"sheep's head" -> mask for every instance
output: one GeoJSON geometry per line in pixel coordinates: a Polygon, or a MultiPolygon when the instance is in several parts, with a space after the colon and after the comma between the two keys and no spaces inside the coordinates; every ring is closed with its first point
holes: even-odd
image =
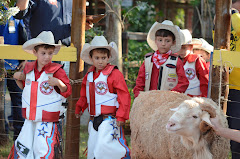
{"type": "Polygon", "coordinates": [[[171,109],[171,110],[176,112],[170,117],[170,118],[166,126],[167,131],[173,133],[186,137],[191,137],[196,135],[200,136],[200,132],[205,132],[212,128],[211,127],[210,117],[214,117],[216,116],[216,112],[215,108],[211,105],[215,103],[213,102],[214,103],[209,102],[209,100],[205,98],[193,98],[190,100],[186,100],[180,104],[177,108],[171,109]]]}

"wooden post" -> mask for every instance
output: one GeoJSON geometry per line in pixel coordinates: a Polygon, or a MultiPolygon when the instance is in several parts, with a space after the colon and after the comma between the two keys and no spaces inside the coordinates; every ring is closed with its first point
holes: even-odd
{"type": "MultiPolygon", "coordinates": [[[[225,49],[229,50],[230,48],[230,33],[231,29],[230,22],[230,14],[231,0],[216,0],[216,12],[215,23],[214,44],[214,49],[216,50],[221,49],[225,49]]],[[[228,82],[228,69],[220,69],[222,68],[218,66],[212,67],[214,66],[210,66],[210,76],[209,80],[210,85],[209,86],[208,97],[210,97],[216,102],[219,104],[223,103],[222,102],[220,98],[219,100],[219,95],[220,93],[222,97],[223,95],[225,99],[227,99],[228,91],[228,87],[227,89],[226,85],[228,82]],[[220,84],[221,73],[222,75],[222,81],[220,84]]]]}
{"type": "MultiPolygon", "coordinates": [[[[107,16],[106,21],[106,37],[109,43],[113,41],[117,44],[118,50],[118,55],[117,59],[112,62],[113,64],[118,66],[118,68],[122,73],[122,32],[121,19],[118,18],[121,18],[121,6],[118,0],[113,0],[115,1],[110,0],[106,0],[107,4],[112,8],[115,13],[111,13],[107,16]]],[[[110,10],[108,6],[106,4],[106,12],[108,12],[110,10]]]]}
{"type": "MultiPolygon", "coordinates": [[[[128,36],[128,32],[124,32],[123,34],[122,32],[122,54],[124,58],[126,58],[127,58],[128,54],[128,41],[129,37],[128,36]]],[[[127,81],[128,78],[128,67],[123,67],[123,71],[124,77],[127,81]]],[[[122,59],[124,60],[126,59],[124,59],[122,59]]]]}
{"type": "MultiPolygon", "coordinates": [[[[77,62],[72,62],[70,63],[70,67],[69,78],[73,80],[81,79],[83,76],[84,63],[80,58],[80,54],[83,44],[84,46],[85,40],[85,34],[86,12],[86,0],[73,0],[72,15],[71,37],[71,40],[74,45],[77,49],[77,62]]],[[[65,155],[64,159],[78,159],[79,157],[79,152],[80,130],[80,120],[75,118],[75,105],[80,96],[81,83],[77,83],[72,85],[72,94],[69,98],[68,100],[69,102],[67,114],[66,134],[65,155]]]]}

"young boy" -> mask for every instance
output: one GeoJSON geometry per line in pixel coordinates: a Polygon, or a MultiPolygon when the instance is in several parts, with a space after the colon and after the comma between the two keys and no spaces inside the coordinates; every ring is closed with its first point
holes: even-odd
{"type": "Polygon", "coordinates": [[[113,65],[108,63],[112,61],[117,57],[118,50],[116,44],[112,41],[109,45],[107,41],[104,36],[95,36],[89,45],[87,42],[83,47],[81,54],[81,58],[87,63],[93,65],[88,71],[83,80],[81,88],[80,97],[76,105],[75,113],[77,118],[79,118],[87,107],[90,114],[90,120],[88,128],[89,135],[88,142],[88,159],[98,159],[102,158],[107,159],[130,159],[129,149],[126,144],[126,141],[124,137],[122,126],[129,117],[131,98],[126,84],[123,76],[121,72],[113,65]]]}
{"type": "Polygon", "coordinates": [[[15,72],[14,77],[17,81],[18,86],[23,89],[22,98],[22,114],[25,119],[24,124],[20,133],[14,144],[14,147],[10,153],[9,158],[24,158],[29,159],[52,158],[58,158],[60,147],[59,131],[58,130],[59,126],[58,123],[61,116],[63,116],[65,109],[62,104],[71,93],[71,88],[68,77],[60,64],[52,63],[52,57],[57,54],[62,44],[55,44],[53,35],[51,31],[42,31],[37,37],[27,41],[23,45],[23,50],[36,56],[37,60],[33,62],[27,62],[23,72],[15,72]]]}
{"type": "Polygon", "coordinates": [[[181,30],[181,40],[183,43],[181,49],[178,53],[179,57],[183,60],[185,73],[189,81],[189,85],[185,93],[186,94],[190,96],[196,96],[207,97],[208,83],[208,70],[206,64],[206,63],[203,58],[196,54],[193,54],[193,51],[192,36],[188,29],[183,29],[185,30],[181,30]]]}
{"type": "Polygon", "coordinates": [[[193,38],[192,42],[193,46],[193,53],[196,54],[200,55],[205,61],[207,65],[208,70],[209,70],[210,64],[210,59],[211,53],[213,50],[213,46],[208,43],[208,42],[201,38],[199,39],[193,38]]]}
{"type": "Polygon", "coordinates": [[[136,98],[139,95],[140,91],[159,90],[169,90],[184,93],[188,86],[188,81],[185,74],[182,61],[172,54],[180,50],[181,46],[180,36],[177,27],[173,25],[172,21],[166,20],[161,23],[155,22],[151,28],[149,32],[147,38],[148,45],[156,52],[145,55],[145,62],[141,65],[136,82],[136,85],[133,91],[136,98]]]}

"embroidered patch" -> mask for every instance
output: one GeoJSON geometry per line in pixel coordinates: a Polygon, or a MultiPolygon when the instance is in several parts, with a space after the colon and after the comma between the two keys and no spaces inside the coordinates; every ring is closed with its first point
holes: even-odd
{"type": "Polygon", "coordinates": [[[115,133],[111,134],[113,138],[112,140],[117,140],[118,139],[118,135],[115,131],[113,132],[115,133]]]}
{"type": "Polygon", "coordinates": [[[97,83],[95,87],[96,93],[100,95],[105,95],[107,93],[108,89],[108,87],[106,83],[102,81],[101,81],[97,82],[97,83]]]}
{"type": "MultiPolygon", "coordinates": [[[[174,86],[171,82],[169,85],[169,87],[173,87],[174,86]]],[[[169,88],[169,90],[170,90],[170,89],[169,88]]]]}
{"type": "Polygon", "coordinates": [[[40,136],[40,135],[44,137],[45,139],[45,134],[48,133],[48,132],[44,130],[44,126],[42,129],[38,129],[39,133],[38,136],[40,136]]]}
{"type": "Polygon", "coordinates": [[[20,154],[26,158],[29,152],[29,149],[18,141],[17,140],[16,149],[20,154]]]}
{"type": "Polygon", "coordinates": [[[167,81],[170,82],[176,82],[176,79],[174,78],[168,78],[167,81]]]}
{"type": "Polygon", "coordinates": [[[30,79],[26,79],[25,82],[26,85],[30,85],[31,84],[31,80],[30,79]]]}
{"type": "Polygon", "coordinates": [[[170,64],[166,64],[166,67],[171,68],[176,68],[176,65],[170,64]]]}
{"type": "Polygon", "coordinates": [[[53,87],[49,85],[50,84],[46,81],[43,81],[40,85],[40,90],[43,94],[48,95],[52,93],[53,91],[53,87]]]}
{"type": "Polygon", "coordinates": [[[185,74],[188,79],[188,80],[192,80],[196,75],[195,70],[191,68],[187,68],[185,71],[185,74]]]}
{"type": "Polygon", "coordinates": [[[168,74],[168,76],[172,78],[176,78],[178,76],[176,74],[172,73],[173,74],[168,74]]]}

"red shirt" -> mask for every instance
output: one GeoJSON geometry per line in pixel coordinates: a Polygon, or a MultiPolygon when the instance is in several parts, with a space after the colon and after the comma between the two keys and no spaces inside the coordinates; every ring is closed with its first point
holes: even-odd
{"type": "Polygon", "coordinates": [[[183,61],[184,64],[184,66],[187,61],[190,62],[188,63],[195,62],[196,60],[195,67],[196,74],[200,82],[200,85],[201,97],[207,97],[208,89],[208,79],[209,81],[208,70],[209,70],[205,61],[203,58],[196,54],[190,54],[186,56],[183,61]]]}
{"type": "MultiPolygon", "coordinates": [[[[113,69],[113,70],[107,79],[108,88],[110,93],[114,93],[118,95],[117,100],[119,104],[119,107],[116,113],[116,114],[117,121],[124,121],[129,119],[129,115],[130,109],[131,99],[130,94],[123,75],[118,69],[113,69]]],[[[86,85],[87,77],[88,73],[84,76],[84,78],[81,86],[80,97],[80,98],[76,104],[75,114],[79,114],[80,111],[84,112],[84,111],[88,106],[86,94],[86,85]]],[[[92,72],[93,72],[93,76],[94,80],[99,76],[102,71],[106,71],[111,65],[109,63],[103,70],[96,72],[94,66],[91,67],[88,72],[92,72]]]]}
{"type": "MultiPolygon", "coordinates": [[[[178,76],[178,84],[170,91],[176,91],[182,93],[184,93],[186,90],[189,84],[187,77],[185,76],[185,72],[183,68],[183,64],[181,60],[178,58],[177,64],[176,67],[176,72],[178,76]]],[[[145,64],[144,61],[140,68],[138,74],[138,76],[136,80],[136,85],[133,90],[134,96],[136,97],[139,95],[140,91],[144,91],[145,85],[145,64]]],[[[153,65],[151,77],[150,88],[149,90],[157,90],[158,85],[159,69],[158,70],[154,63],[153,65]]]]}
{"type": "MultiPolygon", "coordinates": [[[[41,71],[39,72],[37,68],[37,60],[33,62],[27,62],[23,71],[24,74],[26,74],[33,70],[34,70],[35,76],[35,80],[37,80],[45,70],[46,73],[54,73],[53,76],[54,77],[60,79],[67,87],[67,91],[65,92],[60,92],[59,88],[56,85],[54,88],[57,92],[66,98],[71,95],[72,91],[71,86],[69,82],[69,80],[65,72],[61,67],[62,67],[62,65],[55,63],[49,63],[43,67],[41,71]]],[[[25,87],[25,81],[23,81],[23,87],[25,87]]]]}

